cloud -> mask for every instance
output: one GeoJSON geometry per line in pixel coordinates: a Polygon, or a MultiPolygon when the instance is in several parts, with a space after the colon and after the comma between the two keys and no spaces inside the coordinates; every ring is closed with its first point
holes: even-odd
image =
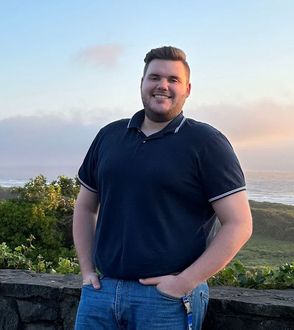
{"type": "Polygon", "coordinates": [[[93,64],[97,66],[104,67],[112,67],[116,66],[124,50],[122,46],[118,44],[108,44],[104,45],[99,45],[95,46],[85,49],[78,53],[77,58],[79,60],[84,62],[93,64]]]}
{"type": "Polygon", "coordinates": [[[0,120],[0,178],[8,177],[9,178],[33,177],[41,173],[47,175],[52,179],[61,174],[72,176],[76,174],[79,167],[92,141],[98,132],[100,128],[110,122],[122,118],[117,109],[112,110],[104,108],[96,109],[74,109],[70,114],[65,112],[59,113],[37,115],[33,114],[28,116],[15,116],[0,120]]]}
{"type": "Polygon", "coordinates": [[[89,126],[79,121],[79,118],[65,118],[55,115],[46,115],[44,116],[18,116],[0,120],[0,148],[1,162],[0,167],[10,171],[14,169],[19,172],[20,177],[25,169],[29,167],[34,169],[35,172],[29,172],[29,176],[37,175],[41,172],[47,171],[51,167],[55,167],[60,175],[67,168],[71,168],[70,174],[75,174],[91,142],[95,136],[99,128],[99,122],[89,126]]]}
{"type": "Polygon", "coordinates": [[[294,132],[293,128],[294,118],[294,104],[279,104],[273,101],[267,100],[258,102],[241,105],[234,105],[226,104],[201,106],[197,111],[193,113],[195,117],[208,122],[217,127],[230,137],[234,142],[240,146],[259,146],[263,146],[271,144],[280,144],[280,143],[294,140],[294,132]]]}
{"type": "Polygon", "coordinates": [[[260,146],[238,146],[237,144],[235,149],[237,153],[242,165],[245,170],[274,171],[288,171],[293,173],[294,165],[294,140],[287,143],[283,143],[271,144],[260,146]]]}
{"type": "MultiPolygon", "coordinates": [[[[12,117],[0,120],[0,176],[21,177],[32,177],[41,173],[54,178],[58,175],[63,174],[71,176],[75,175],[92,141],[101,127],[112,121],[130,116],[117,109],[97,108],[93,109],[74,109],[69,115],[65,112],[54,114],[23,116],[12,117]]],[[[226,134],[230,140],[240,159],[244,169],[271,170],[294,170],[294,133],[292,128],[294,116],[294,105],[285,105],[267,101],[243,105],[210,105],[200,107],[196,111],[185,111],[186,115],[211,124],[226,134]]]]}
{"type": "Polygon", "coordinates": [[[249,103],[241,105],[226,104],[208,105],[200,106],[197,110],[189,111],[189,115],[198,120],[206,122],[214,126],[223,132],[230,140],[241,161],[241,163],[245,169],[262,170],[284,170],[293,171],[294,167],[294,132],[293,128],[294,118],[294,104],[282,104],[269,100],[249,103]]]}

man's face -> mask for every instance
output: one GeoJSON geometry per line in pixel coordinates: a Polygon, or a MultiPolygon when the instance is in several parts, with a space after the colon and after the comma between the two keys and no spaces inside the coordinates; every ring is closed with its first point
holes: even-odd
{"type": "Polygon", "coordinates": [[[163,60],[156,59],[151,61],[141,82],[141,95],[146,115],[151,120],[157,122],[163,122],[168,121],[176,117],[182,110],[183,105],[190,92],[191,86],[187,79],[186,69],[183,63],[179,61],[163,60]]]}

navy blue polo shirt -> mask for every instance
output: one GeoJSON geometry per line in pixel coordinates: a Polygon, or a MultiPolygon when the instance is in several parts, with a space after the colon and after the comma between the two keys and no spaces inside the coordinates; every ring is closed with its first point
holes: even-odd
{"type": "Polygon", "coordinates": [[[147,137],[140,130],[144,117],[144,110],[140,110],[129,120],[125,119],[114,122],[102,128],[94,140],[78,173],[81,184],[98,195],[100,206],[96,230],[93,260],[97,268],[106,276],[124,279],[135,279],[169,274],[182,271],[196,260],[206,248],[206,240],[215,217],[211,202],[245,189],[244,176],[237,158],[230,144],[224,135],[209,125],[186,118],[181,113],[162,130],[147,137]]]}

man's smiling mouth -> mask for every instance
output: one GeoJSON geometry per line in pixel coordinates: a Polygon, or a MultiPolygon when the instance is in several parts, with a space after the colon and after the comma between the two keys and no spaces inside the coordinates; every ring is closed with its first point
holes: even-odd
{"type": "Polygon", "coordinates": [[[153,98],[154,97],[158,99],[170,99],[171,97],[171,96],[163,94],[153,94],[153,98]]]}

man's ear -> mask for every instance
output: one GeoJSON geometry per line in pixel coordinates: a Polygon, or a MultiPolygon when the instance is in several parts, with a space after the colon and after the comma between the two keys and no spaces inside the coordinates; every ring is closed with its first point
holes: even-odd
{"type": "Polygon", "coordinates": [[[188,83],[186,92],[186,96],[187,98],[190,94],[191,90],[191,83],[188,83]]]}

